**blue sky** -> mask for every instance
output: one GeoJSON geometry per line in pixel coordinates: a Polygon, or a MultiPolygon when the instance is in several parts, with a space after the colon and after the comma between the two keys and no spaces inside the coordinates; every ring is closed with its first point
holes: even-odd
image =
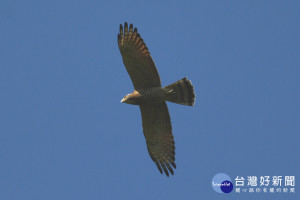
{"type": "Polygon", "coordinates": [[[214,175],[222,172],[227,174],[233,179],[237,176],[271,176],[275,175],[299,177],[300,83],[300,1],[88,1],[17,1],[1,0],[0,7],[0,199],[44,199],[209,199],[263,199],[275,197],[296,200],[298,189],[295,194],[219,194],[212,189],[211,182],[214,175]],[[142,129],[139,107],[119,103],[123,96],[134,89],[123,64],[117,44],[118,25],[126,21],[136,26],[147,45],[157,66],[163,85],[167,85],[186,76],[192,80],[197,98],[195,106],[190,107],[168,103],[176,146],[176,168],[174,176],[168,178],[160,174],[148,154],[142,129]]]}

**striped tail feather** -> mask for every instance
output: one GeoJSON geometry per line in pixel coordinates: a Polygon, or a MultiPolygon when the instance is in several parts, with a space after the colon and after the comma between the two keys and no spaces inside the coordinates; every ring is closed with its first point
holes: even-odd
{"type": "Polygon", "coordinates": [[[195,102],[195,98],[194,89],[192,84],[190,80],[189,81],[186,77],[182,79],[165,87],[164,88],[166,92],[166,100],[171,102],[184,105],[193,106],[195,102]]]}

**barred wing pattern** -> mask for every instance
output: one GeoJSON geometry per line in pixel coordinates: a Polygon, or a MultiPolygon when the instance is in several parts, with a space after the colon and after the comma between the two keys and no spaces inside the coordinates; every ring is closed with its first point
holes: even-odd
{"type": "MultiPolygon", "coordinates": [[[[146,141],[148,151],[151,158],[156,164],[161,174],[164,172],[169,177],[169,173],[174,174],[173,169],[176,169],[175,160],[175,145],[172,133],[172,128],[168,108],[166,102],[162,102],[160,103],[153,103],[149,104],[145,103],[140,103],[140,107],[142,118],[143,130],[146,141]]],[[[133,83],[135,90],[157,87],[161,87],[160,77],[146,45],[138,33],[136,28],[133,29],[133,25],[131,23],[128,30],[128,25],[125,21],[124,28],[120,24],[120,32],[118,35],[118,43],[125,67],[133,83]]]]}
{"type": "Polygon", "coordinates": [[[140,35],[135,27],[133,31],[133,26],[131,23],[128,31],[128,25],[125,21],[124,27],[124,31],[122,25],[120,25],[120,32],[118,35],[118,43],[125,67],[130,76],[133,83],[135,89],[141,89],[153,87],[161,87],[161,84],[159,75],[155,65],[151,57],[147,47],[140,35]]]}
{"type": "Polygon", "coordinates": [[[151,158],[156,164],[161,174],[164,171],[167,176],[169,176],[169,172],[173,175],[174,173],[171,165],[176,169],[175,160],[175,146],[174,139],[172,133],[172,129],[171,122],[167,105],[165,102],[155,104],[144,104],[140,105],[140,110],[141,110],[143,130],[146,141],[149,154],[151,158]]]}

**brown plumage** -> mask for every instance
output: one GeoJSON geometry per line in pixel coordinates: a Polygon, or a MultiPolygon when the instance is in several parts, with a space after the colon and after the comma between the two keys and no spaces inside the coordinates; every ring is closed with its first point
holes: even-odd
{"type": "Polygon", "coordinates": [[[137,31],[137,27],[133,29],[133,25],[131,23],[128,30],[128,25],[125,21],[124,28],[120,24],[120,32],[118,35],[118,43],[125,67],[134,85],[134,91],[123,98],[121,102],[135,105],[139,105],[141,111],[143,130],[146,141],[148,151],[151,158],[155,163],[161,174],[164,172],[169,177],[169,173],[174,174],[173,168],[176,169],[175,158],[175,146],[170,117],[166,101],[174,102],[179,104],[193,106],[195,99],[194,89],[190,81],[184,78],[174,83],[162,88],[159,75],[155,65],[151,57],[147,47],[137,31]]]}
{"type": "Polygon", "coordinates": [[[124,64],[130,76],[133,83],[135,89],[140,89],[154,87],[161,87],[160,77],[146,45],[138,32],[136,27],[133,31],[133,25],[131,24],[128,32],[128,26],[125,21],[124,29],[123,33],[123,27],[124,26],[120,25],[120,34],[118,34],[118,43],[120,51],[122,55],[124,64]]]}

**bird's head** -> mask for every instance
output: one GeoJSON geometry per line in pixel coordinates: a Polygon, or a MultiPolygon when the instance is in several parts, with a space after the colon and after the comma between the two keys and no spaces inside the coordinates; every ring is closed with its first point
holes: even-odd
{"type": "Polygon", "coordinates": [[[127,100],[128,102],[130,98],[130,94],[126,94],[128,95],[125,95],[121,101],[121,103],[127,103],[127,100]]]}
{"type": "Polygon", "coordinates": [[[139,96],[140,96],[138,92],[134,91],[135,92],[125,95],[124,97],[121,101],[121,103],[125,103],[129,104],[138,105],[138,100],[139,96]]]}

